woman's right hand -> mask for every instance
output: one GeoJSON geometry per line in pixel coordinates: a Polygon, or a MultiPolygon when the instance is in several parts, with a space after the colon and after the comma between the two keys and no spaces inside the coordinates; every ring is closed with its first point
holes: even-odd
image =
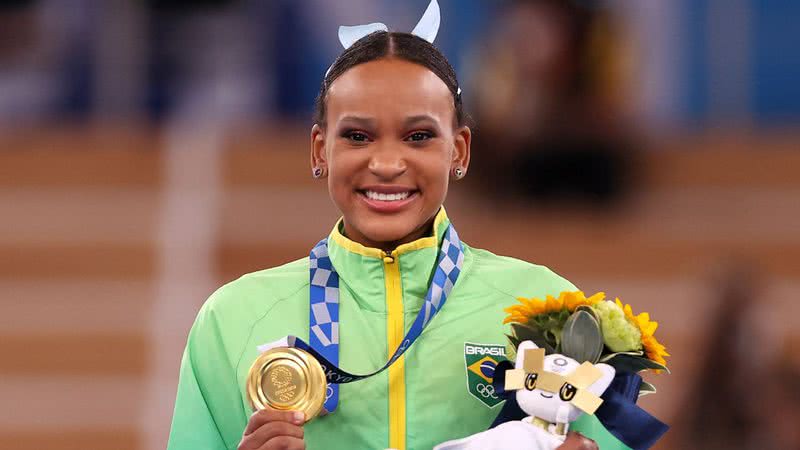
{"type": "Polygon", "coordinates": [[[557,448],[557,450],[598,450],[598,446],[594,441],[588,438],[577,432],[569,432],[566,439],[564,443],[557,448]]]}
{"type": "Polygon", "coordinates": [[[304,431],[302,427],[305,421],[303,413],[294,411],[280,411],[264,409],[257,411],[251,415],[237,450],[305,450],[305,444],[303,439],[304,431]]]}

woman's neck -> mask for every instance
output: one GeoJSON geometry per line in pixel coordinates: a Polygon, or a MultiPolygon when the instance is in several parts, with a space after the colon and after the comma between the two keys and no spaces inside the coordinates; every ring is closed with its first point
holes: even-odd
{"type": "Polygon", "coordinates": [[[368,247],[381,249],[385,252],[390,253],[401,245],[412,242],[425,237],[433,235],[433,229],[434,217],[417,228],[410,233],[399,240],[387,241],[376,241],[369,238],[353,227],[349,226],[345,219],[343,233],[347,238],[364,246],[368,247]]]}

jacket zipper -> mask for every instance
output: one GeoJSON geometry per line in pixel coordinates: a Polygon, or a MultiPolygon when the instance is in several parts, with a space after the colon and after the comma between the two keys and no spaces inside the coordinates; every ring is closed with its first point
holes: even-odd
{"type": "MultiPolygon", "coordinates": [[[[385,277],[387,309],[387,347],[388,353],[387,358],[391,356],[401,344],[404,336],[404,321],[401,280],[399,268],[398,255],[392,252],[384,251],[383,257],[385,277]]],[[[405,450],[406,424],[406,405],[404,355],[388,368],[389,408],[389,448],[400,450],[405,450]]]]}

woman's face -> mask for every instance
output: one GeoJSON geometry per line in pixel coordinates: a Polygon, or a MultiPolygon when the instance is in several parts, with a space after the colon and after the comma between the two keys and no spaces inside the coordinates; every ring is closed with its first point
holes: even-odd
{"type": "Polygon", "coordinates": [[[367,246],[388,249],[424,236],[429,230],[430,224],[446,197],[451,170],[459,166],[465,173],[469,162],[470,130],[466,127],[455,128],[453,97],[445,83],[426,67],[399,59],[382,59],[354,66],[336,79],[329,88],[326,100],[326,125],[324,129],[316,125],[312,130],[312,166],[326,169],[330,196],[344,216],[345,232],[350,238],[367,246]]]}

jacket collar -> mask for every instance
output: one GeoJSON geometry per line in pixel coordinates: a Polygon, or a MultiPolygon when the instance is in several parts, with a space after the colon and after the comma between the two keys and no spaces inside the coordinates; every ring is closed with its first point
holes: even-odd
{"type": "Polygon", "coordinates": [[[418,311],[421,307],[438,258],[438,251],[443,237],[450,223],[443,206],[434,219],[433,234],[399,246],[388,255],[381,249],[368,247],[347,238],[342,232],[343,222],[341,218],[329,235],[328,244],[331,261],[340,277],[340,290],[347,289],[360,308],[380,312],[386,312],[386,264],[399,264],[404,311],[418,311]]]}

